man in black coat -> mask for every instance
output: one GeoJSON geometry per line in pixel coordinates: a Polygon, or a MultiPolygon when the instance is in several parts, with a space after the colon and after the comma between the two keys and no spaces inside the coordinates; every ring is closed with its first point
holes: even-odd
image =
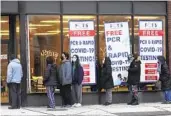
{"type": "Polygon", "coordinates": [[[130,65],[129,69],[128,70],[128,81],[127,81],[129,89],[131,96],[131,101],[127,104],[130,105],[137,105],[139,104],[138,99],[138,85],[140,81],[141,69],[141,62],[138,54],[136,54],[138,53],[134,54],[134,58],[130,65]]]}
{"type": "Polygon", "coordinates": [[[159,80],[161,81],[161,89],[164,91],[165,101],[164,103],[166,104],[171,103],[171,77],[169,71],[168,65],[166,63],[164,56],[159,56],[157,57],[158,59],[158,67],[157,71],[159,72],[160,76],[159,80]]]}

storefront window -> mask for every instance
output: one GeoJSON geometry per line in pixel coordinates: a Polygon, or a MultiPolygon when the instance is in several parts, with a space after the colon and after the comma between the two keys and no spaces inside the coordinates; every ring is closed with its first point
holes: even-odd
{"type": "MultiPolygon", "coordinates": [[[[87,15],[89,16],[83,15],[76,15],[78,16],[74,15],[76,16],[70,15],[65,15],[67,16],[63,16],[63,51],[68,52],[70,51],[70,44],[69,29],[69,21],[94,21],[95,31],[96,29],[96,16],[87,15]]],[[[91,92],[92,90],[92,88],[93,86],[86,85],[86,87],[84,84],[83,88],[83,92],[91,92]]],[[[96,34],[95,36],[95,41],[96,39],[96,34]]]]}
{"type": "Polygon", "coordinates": [[[1,16],[1,21],[0,19],[1,24],[0,37],[1,41],[0,39],[1,43],[1,51],[0,58],[1,66],[0,64],[1,68],[0,66],[1,70],[1,76],[0,74],[1,78],[1,100],[0,102],[3,103],[8,103],[8,91],[6,81],[7,75],[5,74],[7,74],[8,58],[8,43],[3,43],[3,40],[9,40],[9,17],[7,16],[1,16]]]}
{"type": "Polygon", "coordinates": [[[1,35],[1,40],[9,39],[9,17],[7,16],[1,16],[1,21],[0,19],[1,25],[1,30],[0,35],[1,33],[0,37],[1,35]]]}
{"type": "MultiPolygon", "coordinates": [[[[159,29],[159,28],[161,25],[160,26],[160,22],[162,22],[162,27],[164,29],[161,29],[162,31],[163,36],[162,41],[163,46],[162,44],[163,55],[166,57],[166,43],[165,39],[166,41],[165,24],[165,17],[163,16],[135,16],[134,19],[134,51],[138,53],[140,52],[140,48],[139,50],[140,44],[139,40],[140,35],[139,30],[152,30],[159,29]],[[148,22],[148,26],[143,26],[143,24],[140,28],[140,21],[144,21],[148,22]],[[150,28],[152,29],[149,29],[150,28]]],[[[159,89],[155,87],[155,82],[148,81],[148,78],[147,80],[141,79],[140,90],[146,91],[157,90],[159,89]]],[[[151,46],[153,48],[160,47],[160,43],[153,43],[153,45],[151,45],[148,43],[143,43],[143,45],[142,44],[140,45],[145,47],[142,48],[149,48],[151,46]]],[[[142,40],[145,40],[152,37],[154,33],[148,33],[148,35],[144,35],[142,39],[142,40]]],[[[159,39],[156,35],[152,38],[156,40],[157,40],[156,42],[160,39],[160,37],[159,39]]],[[[155,54],[159,54],[160,51],[157,50],[157,52],[153,51],[154,56],[155,54]]],[[[141,52],[143,52],[143,54],[147,53],[148,51],[146,51],[145,49],[141,52]]],[[[149,50],[149,51],[151,54],[151,50],[149,50]]],[[[146,41],[142,41],[144,42],[146,41]]]]}
{"type": "MultiPolygon", "coordinates": [[[[105,32],[104,34],[105,29],[104,24],[109,23],[115,23],[124,22],[128,22],[128,29],[125,28],[125,29],[122,30],[127,30],[128,32],[127,36],[128,36],[127,38],[129,39],[130,37],[130,40],[128,40],[128,43],[130,47],[130,48],[127,50],[131,52],[132,50],[132,25],[131,16],[110,16],[104,15],[106,16],[99,16],[99,59],[101,64],[102,62],[102,61],[106,54],[106,45],[105,32]]],[[[126,86],[124,84],[122,85],[121,83],[121,86],[117,85],[115,85],[115,88],[114,86],[113,91],[126,91],[128,90],[126,86]]],[[[113,48],[116,49],[123,49],[121,48],[113,48]]],[[[118,77],[113,76],[113,79],[118,77]]],[[[125,39],[125,38],[126,37],[122,38],[125,39]]],[[[126,39],[125,41],[127,41],[126,39]]],[[[114,84],[116,84],[115,82],[114,84]]]]}
{"type": "Polygon", "coordinates": [[[46,64],[46,57],[49,56],[53,56],[55,60],[55,63],[58,64],[60,63],[60,58],[59,58],[61,50],[60,31],[60,16],[52,15],[30,15],[32,16],[28,16],[29,25],[28,23],[29,31],[29,38],[30,62],[30,82],[29,84],[31,92],[45,92],[45,88],[43,85],[43,77],[44,71],[46,64]]]}

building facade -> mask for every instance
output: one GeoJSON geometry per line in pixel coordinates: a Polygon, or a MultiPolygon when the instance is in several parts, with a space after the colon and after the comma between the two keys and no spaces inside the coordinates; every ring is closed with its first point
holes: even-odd
{"type": "MultiPolygon", "coordinates": [[[[1,103],[8,103],[8,92],[5,86],[6,72],[7,65],[9,61],[8,59],[11,54],[15,54],[21,61],[23,68],[24,76],[22,80],[21,87],[22,105],[46,105],[46,96],[44,87],[41,79],[45,65],[45,58],[50,55],[55,57],[56,64],[60,64],[60,56],[63,51],[69,52],[69,20],[77,20],[81,21],[90,20],[94,21],[95,33],[95,40],[96,56],[101,62],[106,53],[105,45],[104,22],[128,22],[130,39],[130,48],[132,53],[139,52],[139,37],[138,32],[140,20],[155,21],[162,21],[163,27],[163,54],[166,58],[170,67],[171,65],[171,54],[170,56],[171,48],[170,43],[171,45],[171,2],[161,1],[154,2],[154,1],[82,1],[83,2],[75,1],[2,1],[1,4],[1,70],[1,83],[4,89],[1,89],[1,103]]],[[[141,83],[140,89],[140,102],[153,102],[162,100],[162,95],[160,91],[155,88],[154,83],[141,83]]],[[[96,89],[96,84],[88,85],[83,86],[83,104],[98,104],[103,102],[103,92],[101,97],[96,89]]],[[[126,86],[117,86],[113,88],[113,103],[123,103],[127,101],[128,90],[126,86]]],[[[59,92],[57,89],[55,94],[58,106],[61,102],[59,92]]]]}

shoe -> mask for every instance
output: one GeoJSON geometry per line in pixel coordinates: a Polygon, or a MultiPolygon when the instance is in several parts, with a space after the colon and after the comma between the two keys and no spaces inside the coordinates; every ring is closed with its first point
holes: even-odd
{"type": "Polygon", "coordinates": [[[55,111],[56,110],[54,106],[53,108],[50,108],[47,110],[51,111],[55,111]]]}
{"type": "Polygon", "coordinates": [[[131,104],[132,105],[139,105],[138,101],[136,101],[131,104]]]}
{"type": "Polygon", "coordinates": [[[133,101],[134,103],[135,101],[133,98],[131,101],[126,104],[128,105],[132,105],[133,101]]]}
{"type": "Polygon", "coordinates": [[[171,101],[165,101],[163,102],[161,103],[163,104],[171,104],[171,101]]]}
{"type": "Polygon", "coordinates": [[[72,107],[76,107],[78,105],[76,103],[72,105],[72,107]]]}
{"type": "Polygon", "coordinates": [[[8,109],[20,109],[17,107],[8,107],[8,109]]]}
{"type": "Polygon", "coordinates": [[[103,105],[107,106],[113,104],[111,103],[107,102],[103,105]]]}
{"type": "Polygon", "coordinates": [[[78,104],[77,102],[76,107],[81,107],[82,106],[79,102],[78,104]]]}

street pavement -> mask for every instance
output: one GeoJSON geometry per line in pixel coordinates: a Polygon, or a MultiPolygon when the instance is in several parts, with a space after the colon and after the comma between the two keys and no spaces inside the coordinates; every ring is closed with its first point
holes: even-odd
{"type": "Polygon", "coordinates": [[[60,115],[79,116],[83,115],[88,116],[102,116],[106,115],[113,116],[171,116],[171,104],[152,103],[141,103],[140,105],[136,106],[132,106],[125,104],[113,104],[109,106],[97,105],[86,105],[81,107],[75,108],[76,107],[66,108],[62,108],[58,106],[57,106],[55,110],[50,110],[45,107],[25,107],[20,109],[10,110],[9,111],[8,106],[1,106],[1,109],[0,114],[4,116],[5,115],[9,115],[7,116],[14,115],[19,115],[17,116],[26,115],[26,116],[33,115],[37,116],[46,115],[60,115]]]}

